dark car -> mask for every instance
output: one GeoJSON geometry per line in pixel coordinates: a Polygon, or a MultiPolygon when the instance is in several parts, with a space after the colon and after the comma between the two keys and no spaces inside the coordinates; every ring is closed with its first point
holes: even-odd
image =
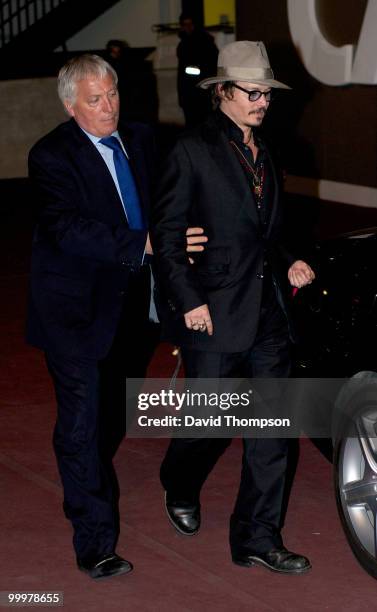
{"type": "Polygon", "coordinates": [[[315,248],[313,262],[318,278],[311,286],[297,292],[293,300],[293,306],[298,327],[300,340],[297,348],[295,377],[337,378],[345,379],[335,400],[332,417],[333,466],[335,489],[338,510],[347,539],[356,557],[369,574],[377,579],[377,341],[377,227],[350,233],[338,238],[320,242],[315,248]]]}

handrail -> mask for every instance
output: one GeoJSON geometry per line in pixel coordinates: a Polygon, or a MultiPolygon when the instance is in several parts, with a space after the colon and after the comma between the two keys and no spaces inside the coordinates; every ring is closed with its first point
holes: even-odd
{"type": "MultiPolygon", "coordinates": [[[[159,34],[179,33],[180,29],[180,24],[177,22],[169,22],[171,23],[153,24],[151,27],[152,32],[159,34]]],[[[205,30],[212,32],[216,32],[221,31],[225,33],[233,33],[235,29],[235,24],[231,22],[222,23],[205,26],[205,30]]]]}
{"type": "Polygon", "coordinates": [[[53,10],[68,0],[1,0],[0,5],[0,48],[3,47],[32,25],[44,17],[53,10]]]}

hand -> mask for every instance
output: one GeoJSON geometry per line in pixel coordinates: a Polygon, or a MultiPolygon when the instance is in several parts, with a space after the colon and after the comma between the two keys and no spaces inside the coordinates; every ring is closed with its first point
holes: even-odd
{"type": "MultiPolygon", "coordinates": [[[[205,237],[203,228],[198,227],[188,228],[186,232],[186,237],[187,243],[186,252],[200,252],[204,250],[203,243],[207,243],[208,239],[206,235],[205,237]]],[[[190,264],[194,264],[194,260],[189,257],[190,264]]]]}
{"type": "Polygon", "coordinates": [[[149,234],[148,232],[147,239],[145,247],[145,253],[149,255],[153,255],[152,245],[151,244],[149,234]]]}
{"type": "Polygon", "coordinates": [[[296,260],[291,266],[288,271],[288,277],[290,284],[294,287],[301,288],[311,283],[315,278],[315,274],[311,267],[305,262],[301,260],[296,260]]]}
{"type": "Polygon", "coordinates": [[[207,331],[208,335],[213,335],[213,326],[207,303],[187,312],[184,316],[186,328],[196,331],[204,332],[207,331]]]}

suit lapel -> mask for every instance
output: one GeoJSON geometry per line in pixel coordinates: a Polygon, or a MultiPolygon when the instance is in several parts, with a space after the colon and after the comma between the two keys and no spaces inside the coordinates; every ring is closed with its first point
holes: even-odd
{"type": "MultiPolygon", "coordinates": [[[[239,161],[224,132],[218,124],[215,117],[211,116],[204,126],[203,138],[207,141],[210,150],[210,154],[219,166],[220,172],[232,190],[236,199],[254,223],[259,226],[260,222],[254,195],[239,161]]],[[[267,236],[269,236],[275,221],[278,209],[279,193],[279,184],[276,172],[275,164],[267,147],[266,152],[271,170],[271,177],[273,184],[273,199],[269,216],[269,222],[267,230],[267,236]]]]}
{"type": "MultiPolygon", "coordinates": [[[[97,194],[96,201],[101,217],[105,216],[112,222],[126,221],[123,205],[110,172],[100,153],[90,140],[73,119],[70,122],[75,138],[75,154],[80,157],[80,170],[86,176],[91,187],[97,194]]],[[[148,214],[149,194],[148,190],[149,180],[144,160],[144,154],[141,142],[134,131],[126,127],[119,131],[120,136],[129,157],[129,161],[139,193],[142,210],[147,220],[148,214]]]]}
{"type": "Polygon", "coordinates": [[[96,147],[76,123],[73,119],[72,122],[73,128],[76,138],[75,156],[79,161],[79,170],[85,177],[85,182],[96,195],[96,197],[91,199],[92,204],[97,207],[99,218],[105,218],[110,222],[118,223],[122,221],[126,221],[126,218],[121,200],[110,172],[104,160],[96,147]]]}
{"type": "Polygon", "coordinates": [[[278,208],[279,192],[279,185],[274,162],[267,148],[266,149],[266,154],[268,158],[272,176],[273,186],[273,195],[272,208],[270,212],[269,218],[269,222],[267,230],[267,237],[270,235],[272,227],[273,227],[275,220],[278,208]]]}
{"type": "Polygon", "coordinates": [[[207,125],[209,129],[204,136],[208,143],[210,154],[219,167],[220,174],[227,183],[229,188],[233,191],[235,200],[240,204],[251,219],[256,225],[259,225],[259,220],[252,192],[240,163],[224,132],[218,126],[214,126],[210,119],[207,125]]]}

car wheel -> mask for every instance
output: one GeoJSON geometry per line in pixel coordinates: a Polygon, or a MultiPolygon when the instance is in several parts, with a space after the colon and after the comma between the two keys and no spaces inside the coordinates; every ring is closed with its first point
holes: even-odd
{"type": "Polygon", "coordinates": [[[377,372],[360,372],[343,387],[336,401],[334,428],[334,478],[337,507],[344,531],[351,548],[358,561],[369,574],[377,579],[377,372]]]}

